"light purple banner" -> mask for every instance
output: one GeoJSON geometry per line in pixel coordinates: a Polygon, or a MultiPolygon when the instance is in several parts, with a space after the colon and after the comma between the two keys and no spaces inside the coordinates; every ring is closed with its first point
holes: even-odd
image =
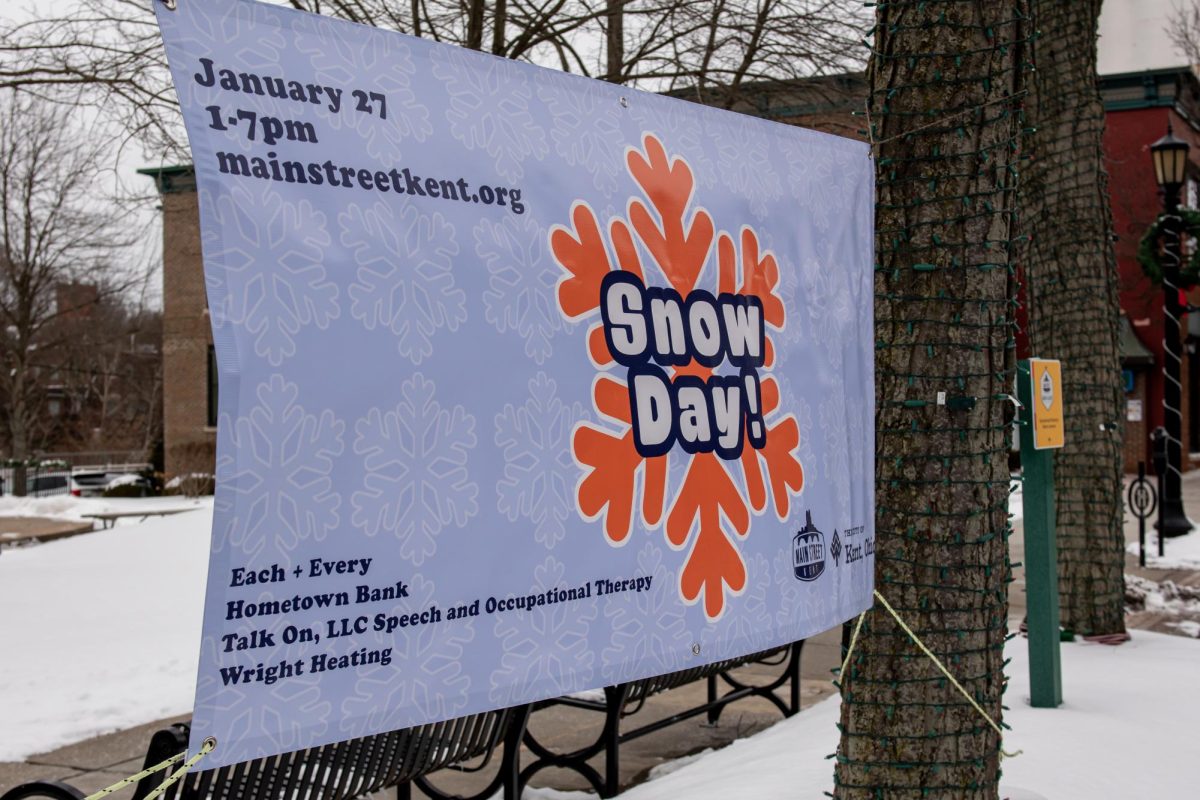
{"type": "Polygon", "coordinates": [[[197,170],[205,270],[220,382],[216,507],[191,747],[212,735],[219,743],[204,765],[216,766],[664,673],[781,645],[830,628],[869,607],[873,581],[872,165],[867,145],[353,24],[243,0],[181,0],[174,12],[156,4],[197,170]]]}

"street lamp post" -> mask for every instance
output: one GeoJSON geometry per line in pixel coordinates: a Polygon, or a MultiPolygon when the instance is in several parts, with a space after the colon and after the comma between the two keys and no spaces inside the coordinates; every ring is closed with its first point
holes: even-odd
{"type": "Polygon", "coordinates": [[[1182,440],[1180,318],[1185,310],[1180,299],[1179,277],[1182,260],[1181,242],[1183,231],[1182,219],[1178,213],[1180,192],[1185,180],[1189,144],[1174,136],[1169,121],[1167,134],[1151,146],[1156,180],[1163,192],[1164,206],[1163,308],[1164,312],[1163,408],[1167,443],[1167,464],[1163,482],[1160,535],[1167,537],[1181,536],[1194,528],[1184,511],[1181,492],[1182,440]]]}

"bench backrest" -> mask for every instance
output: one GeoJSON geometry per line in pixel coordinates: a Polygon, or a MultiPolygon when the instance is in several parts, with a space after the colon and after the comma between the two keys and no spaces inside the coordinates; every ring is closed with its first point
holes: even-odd
{"type": "MultiPolygon", "coordinates": [[[[347,800],[400,784],[442,768],[476,757],[487,757],[502,740],[512,717],[509,709],[420,726],[188,774],[164,793],[164,800],[347,800]]],[[[146,766],[154,765],[186,749],[188,726],[177,725],[155,734],[147,754],[146,766]]],[[[163,772],[139,782],[133,800],[141,800],[162,782],[163,772]]]]}
{"type": "Polygon", "coordinates": [[[748,664],[766,659],[784,653],[789,648],[785,647],[760,652],[741,657],[714,662],[709,664],[631,682],[626,693],[626,702],[635,702],[667,690],[671,689],[748,664]]]}

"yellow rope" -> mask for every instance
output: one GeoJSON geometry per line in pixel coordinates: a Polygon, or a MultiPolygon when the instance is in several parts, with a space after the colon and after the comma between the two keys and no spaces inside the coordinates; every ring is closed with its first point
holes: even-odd
{"type": "Polygon", "coordinates": [[[867,612],[865,611],[860,614],[854,627],[844,660],[839,671],[839,678],[844,683],[846,672],[850,659],[855,647],[860,631],[867,612]]]}
{"type": "MultiPolygon", "coordinates": [[[[99,800],[137,783],[147,777],[170,767],[183,760],[184,754],[180,753],[88,796],[84,800],[99,800]]],[[[199,752],[185,763],[175,772],[166,778],[163,783],[148,795],[144,800],[154,800],[162,795],[164,791],[179,780],[205,756],[215,748],[215,740],[210,738],[205,740],[199,752]]]]}
{"type": "MultiPolygon", "coordinates": [[[[894,619],[899,626],[963,696],[997,733],[1002,738],[1003,730],[955,678],[936,656],[919,638],[878,591],[874,590],[874,595],[883,607],[894,619]]],[[[858,619],[839,675],[843,688],[846,681],[846,671],[864,619],[867,612],[863,612],[858,619]]],[[[1000,749],[1001,756],[1010,758],[1023,754],[1021,750],[1011,753],[1000,749]]]]}

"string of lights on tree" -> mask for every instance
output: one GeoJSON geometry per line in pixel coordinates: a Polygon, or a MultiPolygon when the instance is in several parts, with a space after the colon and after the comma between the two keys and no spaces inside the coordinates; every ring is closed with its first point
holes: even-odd
{"type": "MultiPolygon", "coordinates": [[[[1016,191],[1023,127],[1021,106],[1033,32],[1025,0],[979,3],[956,0],[910,0],[877,4],[871,45],[870,94],[865,118],[877,158],[876,282],[876,580],[878,590],[990,715],[1000,720],[1007,627],[1009,453],[1014,379],[1016,191]]],[[[1000,738],[887,614],[868,613],[847,671],[838,677],[843,699],[833,796],[841,798],[994,797],[1000,776],[1000,738]]]]}
{"type": "Polygon", "coordinates": [[[1088,0],[1068,4],[1038,0],[1034,5],[1040,35],[1036,45],[1038,69],[1030,83],[1030,133],[1024,145],[1030,157],[1021,179],[1022,222],[1028,236],[1022,249],[1031,354],[1062,361],[1065,447],[1055,452],[1056,526],[1060,607],[1063,628],[1085,635],[1118,633],[1124,630],[1124,545],[1122,495],[1123,392],[1120,378],[1118,285],[1112,236],[1107,177],[1102,167],[1104,112],[1095,84],[1096,28],[1100,2],[1088,0]]]}

